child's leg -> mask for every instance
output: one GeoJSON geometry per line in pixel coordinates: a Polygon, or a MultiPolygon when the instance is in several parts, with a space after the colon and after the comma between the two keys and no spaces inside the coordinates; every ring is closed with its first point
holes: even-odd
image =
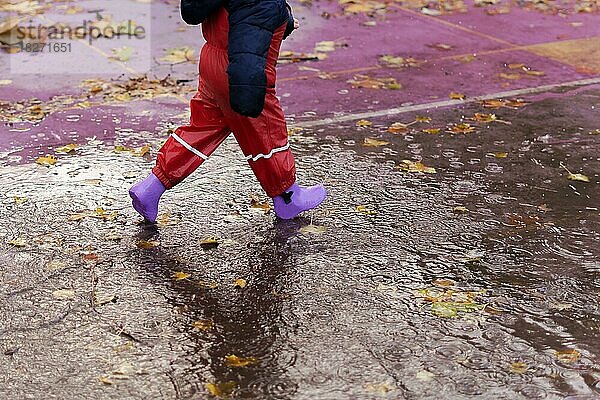
{"type": "Polygon", "coordinates": [[[266,193],[271,197],[279,195],[293,185],[296,179],[295,160],[289,146],[287,129],[284,115],[274,90],[268,90],[263,111],[259,117],[255,118],[244,117],[232,111],[227,113],[227,120],[249,164],[266,193]]]}
{"type": "Polygon", "coordinates": [[[200,91],[193,97],[190,103],[191,107],[191,117],[189,125],[180,127],[170,136],[158,153],[156,165],[152,171],[165,187],[169,189],[182,181],[193,172],[206,160],[231,132],[220,109],[203,86],[200,91]]]}

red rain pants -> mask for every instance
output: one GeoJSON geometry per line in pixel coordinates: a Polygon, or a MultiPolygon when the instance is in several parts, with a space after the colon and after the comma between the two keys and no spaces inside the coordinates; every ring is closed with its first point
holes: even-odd
{"type": "Polygon", "coordinates": [[[227,44],[228,40],[228,27],[227,12],[223,7],[202,24],[204,36],[207,42],[202,48],[200,58],[200,78],[198,91],[191,100],[191,116],[189,125],[179,127],[168,139],[159,152],[153,172],[168,190],[183,180],[201,165],[232,132],[263,189],[271,198],[279,195],[295,183],[295,161],[289,146],[287,128],[282,109],[275,93],[276,71],[276,64],[285,29],[285,24],[275,31],[269,50],[266,71],[268,85],[264,108],[260,116],[256,118],[246,117],[236,113],[230,108],[227,70],[228,64],[227,44]]]}

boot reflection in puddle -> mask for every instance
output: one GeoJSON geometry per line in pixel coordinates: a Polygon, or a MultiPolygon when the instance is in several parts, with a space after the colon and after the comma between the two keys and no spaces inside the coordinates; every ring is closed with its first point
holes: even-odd
{"type": "MultiPolygon", "coordinates": [[[[262,241],[251,243],[245,251],[246,258],[236,260],[216,259],[220,253],[211,251],[203,252],[198,245],[198,258],[205,262],[188,263],[161,246],[137,249],[136,256],[154,283],[161,282],[166,290],[162,293],[175,311],[171,324],[178,328],[179,337],[169,337],[170,347],[183,350],[171,364],[173,369],[169,374],[179,394],[185,397],[208,392],[225,394],[234,393],[241,397],[266,398],[273,390],[291,395],[296,391],[297,385],[286,377],[286,372],[295,362],[296,354],[287,342],[287,331],[293,329],[293,325],[282,316],[282,311],[289,306],[289,296],[284,293],[293,281],[293,248],[289,240],[296,236],[301,222],[286,221],[265,232],[262,241]],[[207,276],[221,277],[215,280],[203,279],[207,276]],[[233,277],[244,278],[235,285],[233,277]]],[[[158,240],[158,229],[147,226],[137,235],[140,241],[158,240]]]]}

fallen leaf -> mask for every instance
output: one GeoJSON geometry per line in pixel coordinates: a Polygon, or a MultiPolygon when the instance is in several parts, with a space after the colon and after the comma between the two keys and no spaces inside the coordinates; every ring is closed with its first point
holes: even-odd
{"type": "Polygon", "coordinates": [[[448,288],[446,287],[451,287],[456,285],[456,283],[454,280],[448,279],[434,279],[432,283],[436,286],[441,287],[448,288]]]}
{"type": "Polygon", "coordinates": [[[258,361],[255,357],[239,357],[235,355],[228,355],[226,356],[225,357],[225,362],[227,366],[239,368],[240,367],[245,367],[249,365],[254,364],[258,361]]]}
{"type": "Polygon", "coordinates": [[[401,86],[395,78],[379,78],[371,77],[363,75],[358,75],[353,78],[347,81],[349,83],[355,88],[380,89],[397,90],[401,88],[401,86]]]}
{"type": "Polygon", "coordinates": [[[430,134],[439,134],[441,130],[440,128],[429,128],[427,129],[423,129],[422,132],[430,134]]]}
{"type": "Polygon", "coordinates": [[[315,52],[331,52],[335,50],[336,48],[336,42],[334,41],[320,41],[322,42],[317,42],[314,49],[315,52]]]}
{"type": "Polygon", "coordinates": [[[581,357],[581,353],[578,350],[574,349],[567,349],[563,350],[555,351],[555,355],[558,360],[564,363],[574,363],[578,361],[581,357]]]}
{"type": "Polygon", "coordinates": [[[60,289],[52,292],[52,296],[57,299],[62,300],[72,300],[74,299],[76,295],[74,290],[70,289],[60,289]]]}
{"type": "Polygon", "coordinates": [[[407,124],[401,123],[403,122],[396,122],[392,124],[387,128],[388,132],[396,134],[401,134],[408,133],[410,130],[407,124]]]}
{"type": "Polygon", "coordinates": [[[176,272],[172,274],[173,279],[176,280],[184,280],[190,277],[191,275],[191,274],[183,272],[176,272]]]}
{"type": "Polygon", "coordinates": [[[451,99],[458,100],[464,100],[467,96],[464,94],[463,93],[452,92],[449,94],[449,98],[451,99]]]}
{"type": "Polygon", "coordinates": [[[19,205],[20,204],[26,203],[28,200],[28,198],[26,197],[22,197],[14,196],[13,199],[15,204],[19,205]]]}
{"type": "Polygon", "coordinates": [[[442,43],[438,43],[434,44],[426,45],[429,47],[434,48],[438,50],[446,51],[450,50],[454,48],[454,46],[442,43]]]}
{"type": "Polygon", "coordinates": [[[224,398],[230,396],[238,386],[236,382],[232,381],[229,381],[221,383],[205,383],[206,388],[211,395],[221,398],[224,398]]]}
{"type": "Polygon", "coordinates": [[[434,374],[430,372],[425,370],[422,370],[416,373],[416,379],[422,382],[428,382],[432,380],[435,375],[434,374]]]}
{"type": "Polygon", "coordinates": [[[133,53],[133,48],[126,46],[121,47],[112,49],[113,56],[111,58],[124,62],[129,61],[133,53]]]}
{"type": "Polygon", "coordinates": [[[358,121],[357,120],[356,125],[358,127],[370,127],[374,124],[372,122],[367,120],[362,119],[358,121]]]}
{"type": "Polygon", "coordinates": [[[498,152],[494,153],[491,154],[493,154],[495,158],[506,158],[508,157],[508,153],[506,152],[498,152]]]}
{"type": "Polygon", "coordinates": [[[473,132],[477,129],[476,128],[467,123],[462,123],[458,124],[453,124],[447,132],[455,134],[464,134],[473,132]]]}
{"type": "Polygon", "coordinates": [[[415,122],[425,123],[429,123],[431,122],[431,118],[429,117],[420,116],[416,116],[415,118],[415,122]]]}
{"type": "Polygon", "coordinates": [[[368,147],[376,147],[385,146],[390,144],[391,143],[387,141],[374,138],[365,138],[363,142],[363,146],[368,147]]]}
{"type": "Polygon", "coordinates": [[[166,50],[166,55],[159,60],[174,64],[182,63],[195,61],[194,58],[194,51],[192,48],[185,46],[187,47],[182,47],[174,48],[166,50]]]}
{"type": "Polygon", "coordinates": [[[364,384],[364,387],[366,391],[375,393],[384,394],[388,393],[389,392],[394,391],[394,387],[389,383],[385,382],[381,383],[368,383],[364,384]]]}
{"type": "Polygon", "coordinates": [[[40,165],[47,166],[55,165],[57,160],[57,157],[53,155],[47,155],[43,157],[39,157],[36,161],[36,163],[40,165]]]}
{"type": "Polygon", "coordinates": [[[247,282],[245,279],[239,278],[234,281],[234,286],[240,288],[244,288],[247,286],[247,282]]]}
{"type": "Polygon", "coordinates": [[[577,173],[570,173],[566,176],[568,180],[584,182],[590,182],[590,181],[589,177],[583,174],[577,173]]]}
{"type": "Polygon", "coordinates": [[[363,205],[357,205],[355,209],[356,212],[366,215],[376,215],[377,213],[377,211],[372,210],[363,205]]]}
{"type": "Polygon", "coordinates": [[[113,381],[108,378],[110,377],[100,377],[99,380],[102,383],[108,385],[113,385],[114,383],[113,381]]]}
{"type": "Polygon", "coordinates": [[[217,248],[220,243],[218,238],[216,237],[209,237],[204,239],[199,242],[200,246],[205,250],[209,250],[212,249],[217,248]]]}
{"type": "Polygon", "coordinates": [[[213,321],[209,319],[204,319],[206,320],[198,320],[196,321],[191,325],[195,328],[200,330],[205,331],[211,330],[214,326],[214,322],[213,321]]]}
{"type": "Polygon", "coordinates": [[[519,362],[514,362],[509,365],[509,372],[517,374],[522,374],[526,373],[529,369],[528,365],[526,363],[518,361],[519,362]]]}
{"type": "Polygon", "coordinates": [[[136,247],[143,249],[147,249],[154,248],[160,245],[160,242],[155,240],[139,240],[136,245],[138,246],[136,247]]]}
{"type": "Polygon", "coordinates": [[[265,214],[269,213],[272,208],[271,204],[267,201],[263,202],[262,203],[258,197],[252,196],[251,200],[250,207],[254,209],[258,209],[264,211],[265,214]]]}
{"type": "Polygon", "coordinates": [[[456,213],[468,213],[469,211],[466,207],[462,206],[457,206],[453,208],[453,212],[456,213]]]}
{"type": "Polygon", "coordinates": [[[413,173],[428,173],[433,174],[437,172],[435,168],[427,166],[421,162],[416,162],[408,160],[402,160],[400,164],[396,168],[401,170],[401,171],[413,173]]]}
{"type": "Polygon", "coordinates": [[[13,239],[7,242],[9,244],[16,247],[26,247],[28,242],[27,241],[26,239],[22,238],[15,238],[17,239],[13,239]]]}

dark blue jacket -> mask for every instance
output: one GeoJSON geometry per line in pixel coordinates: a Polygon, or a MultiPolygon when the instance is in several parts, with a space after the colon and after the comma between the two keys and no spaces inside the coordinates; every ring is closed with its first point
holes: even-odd
{"type": "Polygon", "coordinates": [[[205,19],[220,7],[224,5],[229,15],[229,25],[228,50],[229,64],[228,68],[230,103],[233,110],[243,115],[251,117],[258,117],[263,110],[267,86],[267,79],[265,71],[268,53],[274,31],[282,25],[287,22],[285,37],[290,34],[294,26],[291,10],[285,0],[181,0],[181,12],[183,20],[188,24],[195,25],[202,23],[205,19]]]}

